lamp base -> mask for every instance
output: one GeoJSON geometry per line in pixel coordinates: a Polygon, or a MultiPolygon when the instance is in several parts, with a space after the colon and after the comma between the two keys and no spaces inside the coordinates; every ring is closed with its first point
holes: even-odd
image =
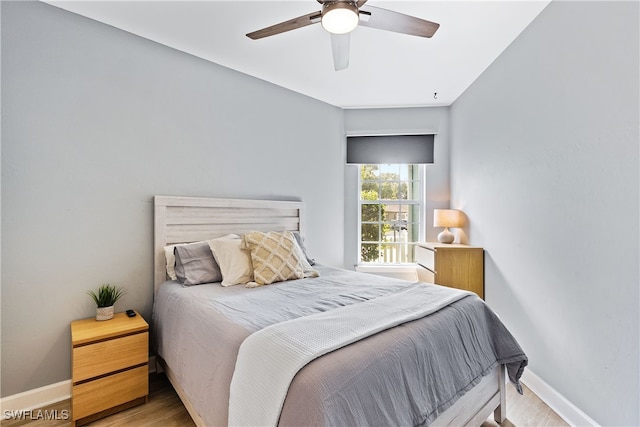
{"type": "Polygon", "coordinates": [[[440,243],[444,243],[449,244],[453,243],[455,237],[445,226],[445,228],[442,232],[438,234],[437,238],[440,243]]]}

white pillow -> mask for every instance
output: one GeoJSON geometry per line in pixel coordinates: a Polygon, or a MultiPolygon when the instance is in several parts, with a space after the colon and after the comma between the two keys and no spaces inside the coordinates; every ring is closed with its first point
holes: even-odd
{"type": "Polygon", "coordinates": [[[231,286],[239,284],[244,284],[253,281],[253,268],[251,260],[250,251],[241,249],[242,241],[239,237],[232,239],[218,239],[207,241],[210,247],[216,261],[220,267],[222,275],[221,286],[231,286]]]}

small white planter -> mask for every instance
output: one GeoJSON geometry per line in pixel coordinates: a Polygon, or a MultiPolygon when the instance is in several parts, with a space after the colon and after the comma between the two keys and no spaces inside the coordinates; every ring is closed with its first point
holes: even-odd
{"type": "Polygon", "coordinates": [[[96,320],[99,321],[103,321],[111,319],[114,317],[114,306],[110,306],[108,307],[97,307],[96,312],[96,320]]]}

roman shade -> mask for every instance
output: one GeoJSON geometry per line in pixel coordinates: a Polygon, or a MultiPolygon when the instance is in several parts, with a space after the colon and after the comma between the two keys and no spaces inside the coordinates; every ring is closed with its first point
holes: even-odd
{"type": "Polygon", "coordinates": [[[424,164],[433,163],[434,157],[434,134],[421,134],[419,135],[386,135],[364,136],[347,136],[347,164],[424,164]]]}

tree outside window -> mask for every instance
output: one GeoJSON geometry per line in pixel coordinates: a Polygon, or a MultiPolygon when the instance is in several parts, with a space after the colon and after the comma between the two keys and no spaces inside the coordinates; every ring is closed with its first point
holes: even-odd
{"type": "Polygon", "coordinates": [[[393,165],[378,165],[371,164],[360,166],[360,254],[360,262],[393,264],[414,262],[414,247],[419,238],[421,217],[422,191],[422,168],[418,165],[399,164],[393,165]]]}

